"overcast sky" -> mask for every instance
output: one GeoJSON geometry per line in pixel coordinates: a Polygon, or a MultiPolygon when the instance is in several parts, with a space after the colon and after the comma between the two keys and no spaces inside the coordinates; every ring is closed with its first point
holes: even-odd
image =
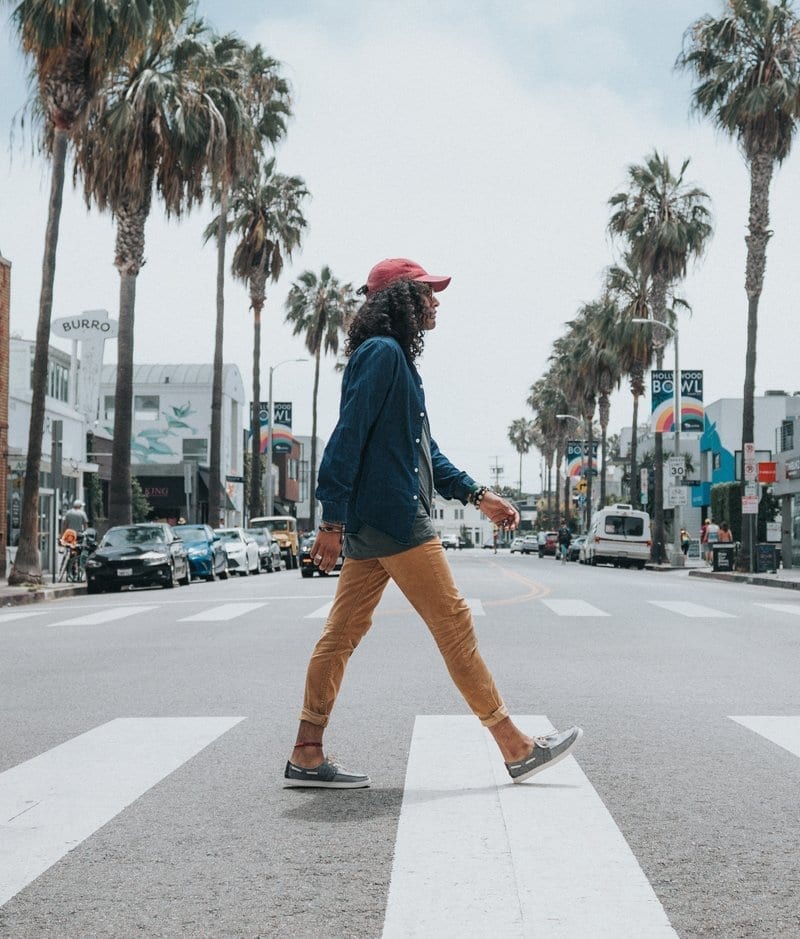
{"type": "MultiPolygon", "coordinates": [[[[658,148],[676,168],[690,156],[688,177],[710,193],[716,230],[708,253],[681,287],[694,312],[680,320],[681,367],[705,370],[705,402],[742,395],[746,327],[744,273],[748,175],[735,144],[689,114],[690,77],[672,70],[687,25],[706,12],[719,14],[721,0],[577,0],[380,2],[205,0],[198,9],[220,31],[234,31],[280,60],[293,87],[295,116],[277,156],[280,171],[303,176],[312,194],[305,245],[269,292],[262,328],[262,397],[266,400],[268,366],[305,354],[284,321],[283,303],[292,281],[301,271],[328,264],[339,279],[361,285],[371,265],[383,257],[406,256],[452,278],[421,362],[433,432],[443,452],[478,480],[488,480],[496,458],[504,469],[503,483],[516,484],[520,463],[506,436],[512,419],[533,416],[525,403],[531,384],[544,373],[553,343],[582,303],[596,299],[615,248],[607,236],[608,197],[626,184],[626,167],[658,148]]],[[[137,284],[135,359],[138,363],[211,361],[213,350],[215,258],[200,240],[212,208],[204,206],[182,221],[167,223],[156,203],[147,227],[146,262],[137,284]]],[[[774,180],[766,283],[761,303],[756,389],[800,390],[794,327],[800,194],[798,154],[792,155],[774,180]]],[[[12,262],[12,332],[34,337],[49,178],[47,166],[24,147],[19,133],[0,156],[0,252],[12,262]]],[[[69,190],[63,206],[53,318],[98,308],[118,312],[118,277],[113,265],[113,225],[69,190]]],[[[251,388],[252,322],[244,286],[230,281],[226,293],[225,361],[238,363],[247,389],[251,388]]],[[[274,372],[274,397],[294,402],[294,432],[310,433],[313,366],[289,363],[274,372]]],[[[7,129],[26,96],[25,65],[4,28],[0,40],[0,128],[7,129]]],[[[319,435],[327,439],[336,419],[340,378],[328,359],[321,383],[319,435]]],[[[625,388],[612,400],[611,431],[630,423],[631,396],[625,388]]],[[[523,486],[532,491],[540,486],[540,458],[534,453],[523,462],[523,486]]],[[[115,361],[115,344],[110,342],[105,361],[115,361]]]]}

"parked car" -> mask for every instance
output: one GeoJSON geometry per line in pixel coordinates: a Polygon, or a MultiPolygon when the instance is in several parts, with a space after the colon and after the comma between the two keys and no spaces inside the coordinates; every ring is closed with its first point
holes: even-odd
{"type": "Polygon", "coordinates": [[[250,528],[266,527],[278,542],[287,568],[298,568],[299,544],[296,519],[291,516],[264,516],[251,518],[250,523],[250,528]]]}
{"type": "Polygon", "coordinates": [[[586,541],[586,535],[580,535],[572,539],[567,551],[567,561],[575,561],[583,563],[583,558],[581,553],[581,549],[586,541]]]}
{"type": "Polygon", "coordinates": [[[441,541],[442,545],[445,550],[452,549],[461,549],[462,545],[458,537],[452,534],[446,534],[441,536],[441,541]]]}
{"type": "Polygon", "coordinates": [[[188,585],[190,581],[190,566],[186,549],[183,542],[169,525],[164,523],[144,523],[112,527],[107,531],[95,552],[86,562],[87,592],[92,595],[105,590],[117,592],[124,586],[160,586],[172,589],[176,584],[188,585]]]}
{"type": "Polygon", "coordinates": [[[510,553],[517,553],[525,554],[536,553],[538,550],[538,540],[536,536],[530,534],[523,536],[518,536],[513,539],[510,546],[510,553]]]}
{"type": "Polygon", "coordinates": [[[252,537],[257,541],[259,553],[260,570],[272,573],[283,569],[281,550],[277,542],[266,527],[244,529],[252,537]]]}
{"type": "Polygon", "coordinates": [[[257,541],[241,527],[219,528],[217,532],[221,539],[223,547],[226,552],[229,571],[244,576],[260,573],[259,551],[257,541]]]}
{"type": "Polygon", "coordinates": [[[542,558],[546,555],[556,556],[557,550],[557,531],[542,531],[538,533],[537,542],[538,557],[542,558]]]}
{"type": "MultiPolygon", "coordinates": [[[[316,536],[312,534],[303,539],[300,544],[299,553],[299,563],[301,576],[305,578],[313,577],[315,572],[322,576],[327,576],[327,573],[320,571],[313,559],[312,554],[312,548],[316,536]]],[[[341,553],[333,569],[334,572],[340,571],[344,560],[341,553]]]]}
{"type": "Polygon", "coordinates": [[[617,567],[634,566],[643,570],[650,556],[651,544],[651,521],[648,513],[634,509],[630,504],[616,504],[599,509],[591,519],[584,550],[586,564],[610,563],[617,567]]]}
{"type": "Polygon", "coordinates": [[[216,578],[227,579],[228,575],[227,556],[218,534],[209,526],[205,524],[185,524],[173,526],[173,530],[182,540],[188,556],[191,576],[213,582],[216,578]]]}

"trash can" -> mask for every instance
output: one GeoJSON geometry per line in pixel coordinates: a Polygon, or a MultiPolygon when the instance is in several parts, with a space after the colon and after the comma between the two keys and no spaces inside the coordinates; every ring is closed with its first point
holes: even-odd
{"type": "Polygon", "coordinates": [[[776,572],[778,567],[778,562],[777,545],[768,543],[759,543],[756,549],[756,573],[772,572],[776,572]]]}
{"type": "Polygon", "coordinates": [[[732,543],[714,543],[712,546],[712,570],[716,572],[720,571],[725,572],[732,572],[734,569],[735,559],[735,545],[732,543]]]}

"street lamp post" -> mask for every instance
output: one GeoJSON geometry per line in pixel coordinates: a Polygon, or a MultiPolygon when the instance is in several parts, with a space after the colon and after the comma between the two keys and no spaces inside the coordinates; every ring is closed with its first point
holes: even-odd
{"type": "Polygon", "coordinates": [[[273,484],[272,475],[273,423],[273,372],[282,365],[291,362],[307,362],[307,358],[296,358],[284,360],[274,365],[269,367],[268,394],[268,408],[266,464],[266,515],[271,517],[274,513],[273,484]]]}
{"type": "MultiPolygon", "coordinates": [[[[673,391],[675,458],[681,457],[681,397],[679,357],[679,338],[678,327],[664,322],[659,324],[671,333],[674,339],[674,347],[675,359],[674,368],[673,391]]],[[[685,561],[681,546],[681,505],[673,505],[673,544],[672,567],[684,567],[685,561]]],[[[655,321],[645,318],[632,318],[632,322],[652,325],[655,321]]]]}
{"type": "MultiPolygon", "coordinates": [[[[585,459],[584,461],[586,447],[585,430],[585,423],[583,418],[568,414],[558,413],[556,417],[562,420],[572,420],[580,425],[582,437],[581,442],[581,479],[585,481],[585,459]]],[[[589,524],[588,513],[588,509],[585,507],[583,512],[578,514],[580,519],[583,515],[581,522],[582,526],[582,531],[588,531],[589,524]]],[[[592,472],[591,461],[589,467],[589,472],[592,472]]],[[[586,499],[585,493],[582,493],[583,498],[586,499]]]]}

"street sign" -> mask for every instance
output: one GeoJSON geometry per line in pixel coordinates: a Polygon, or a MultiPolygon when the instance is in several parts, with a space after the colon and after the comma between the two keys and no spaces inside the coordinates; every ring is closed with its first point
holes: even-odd
{"type": "Polygon", "coordinates": [[[576,486],[577,491],[584,493],[587,491],[588,485],[586,478],[580,480],[576,486]]]}
{"type": "Polygon", "coordinates": [[[758,511],[758,497],[748,496],[744,496],[742,499],[742,514],[748,514],[757,515],[758,511]]]}
{"type": "Polygon", "coordinates": [[[751,462],[755,460],[755,443],[744,443],[743,447],[744,453],[744,460],[751,462]]]}
{"type": "Polygon", "coordinates": [[[673,482],[673,484],[682,482],[683,479],[686,473],[686,467],[685,460],[680,457],[670,457],[667,462],[669,474],[673,482]]]}
{"type": "Polygon", "coordinates": [[[669,507],[683,506],[688,504],[688,493],[685,487],[678,485],[670,485],[668,488],[668,495],[669,507]]]}
{"type": "Polygon", "coordinates": [[[746,482],[744,489],[744,497],[753,497],[758,498],[758,484],[755,482],[746,482]]]}
{"type": "Polygon", "coordinates": [[[745,460],[744,465],[744,479],[747,481],[755,481],[758,477],[758,468],[757,463],[753,460],[745,460]]]}

